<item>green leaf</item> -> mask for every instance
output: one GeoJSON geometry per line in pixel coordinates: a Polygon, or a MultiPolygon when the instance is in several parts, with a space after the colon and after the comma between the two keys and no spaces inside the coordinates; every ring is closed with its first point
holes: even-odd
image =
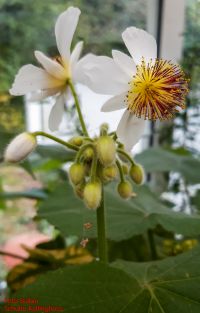
{"type": "Polygon", "coordinates": [[[195,184],[200,182],[200,171],[194,169],[200,168],[200,161],[190,156],[183,155],[176,151],[178,150],[173,150],[169,151],[162,148],[150,148],[141,153],[136,156],[136,160],[143,165],[147,172],[157,172],[155,171],[163,172],[167,172],[172,171],[181,173],[189,183],[195,184]]]}
{"type": "Polygon", "coordinates": [[[45,192],[39,189],[33,189],[29,190],[20,192],[0,192],[0,199],[8,199],[25,198],[36,199],[41,200],[41,199],[43,200],[47,198],[47,196],[45,192]]]}
{"type": "MultiPolygon", "coordinates": [[[[150,228],[154,228],[156,225],[160,225],[167,230],[172,232],[190,236],[200,234],[200,215],[187,215],[183,213],[178,213],[173,211],[166,206],[149,190],[147,186],[135,187],[137,197],[131,200],[125,201],[120,198],[116,193],[115,186],[111,185],[106,188],[105,196],[106,194],[105,200],[107,211],[107,237],[112,240],[119,241],[133,237],[131,236],[142,234],[150,228]]],[[[40,206],[39,211],[39,217],[47,219],[50,223],[54,225],[65,235],[75,235],[82,236],[83,232],[83,224],[90,221],[94,226],[84,234],[84,236],[91,237],[96,237],[96,213],[85,208],[83,202],[76,198],[70,185],[66,182],[65,184],[59,185],[40,206]]]]}
{"type": "Polygon", "coordinates": [[[36,150],[37,153],[41,156],[47,158],[51,158],[55,160],[59,160],[63,162],[72,161],[73,161],[75,154],[75,152],[71,150],[69,150],[60,145],[54,144],[50,145],[39,145],[36,150]]]}
{"type": "Polygon", "coordinates": [[[38,305],[50,306],[62,306],[66,313],[126,313],[175,313],[179,312],[184,313],[200,313],[200,295],[199,291],[200,281],[200,248],[194,250],[176,257],[173,257],[160,261],[145,263],[136,263],[121,261],[117,262],[110,266],[99,263],[93,263],[88,265],[68,267],[57,270],[40,277],[36,282],[15,294],[15,299],[26,298],[38,299],[38,305]]]}
{"type": "Polygon", "coordinates": [[[200,249],[199,247],[189,252],[176,257],[168,258],[162,261],[158,261],[145,263],[135,263],[124,261],[115,262],[113,265],[120,269],[124,270],[128,274],[134,278],[138,283],[139,287],[137,291],[138,296],[132,298],[128,304],[119,312],[128,313],[130,312],[135,313],[174,313],[178,312],[185,313],[191,312],[192,313],[200,313],[200,295],[199,291],[200,281],[200,269],[199,265],[200,259],[200,249]]]}

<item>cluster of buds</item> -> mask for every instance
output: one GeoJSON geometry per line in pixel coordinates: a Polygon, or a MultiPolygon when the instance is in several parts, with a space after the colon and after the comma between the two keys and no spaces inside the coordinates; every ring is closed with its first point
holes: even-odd
{"type": "Polygon", "coordinates": [[[117,139],[115,133],[108,133],[108,129],[107,125],[103,124],[100,129],[100,136],[93,139],[90,138],[78,137],[71,139],[70,143],[79,147],[79,149],[76,155],[75,161],[69,169],[69,175],[75,194],[85,202],[86,206],[90,209],[97,209],[101,203],[102,195],[102,186],[114,180],[119,180],[117,190],[120,196],[124,199],[128,199],[131,197],[135,196],[131,182],[131,180],[137,184],[142,184],[144,180],[144,171],[141,165],[134,162],[132,158],[124,149],[121,143],[117,139]],[[131,165],[128,166],[128,161],[131,165]]]}
{"type": "Polygon", "coordinates": [[[102,195],[102,186],[114,180],[118,180],[117,192],[124,200],[134,196],[131,180],[137,184],[142,184],[144,180],[144,171],[140,164],[135,163],[131,156],[125,151],[123,146],[117,139],[115,133],[108,133],[108,126],[104,123],[100,129],[100,136],[92,139],[88,137],[76,137],[71,139],[68,143],[45,133],[38,132],[34,133],[23,133],[14,138],[8,146],[5,152],[5,160],[13,163],[22,161],[24,159],[36,148],[38,135],[42,135],[52,139],[65,145],[70,148],[74,149],[76,152],[75,160],[69,169],[69,173],[70,181],[73,187],[75,194],[85,202],[86,206],[90,209],[97,209],[101,203],[102,195]]]}

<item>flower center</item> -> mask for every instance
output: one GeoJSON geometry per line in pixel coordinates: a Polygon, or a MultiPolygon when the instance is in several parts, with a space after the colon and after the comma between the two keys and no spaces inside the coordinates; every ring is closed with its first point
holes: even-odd
{"type": "Polygon", "coordinates": [[[62,66],[64,70],[64,75],[66,80],[67,79],[71,78],[71,70],[70,63],[65,61],[60,57],[62,56],[57,56],[53,59],[62,66]]]}
{"type": "Polygon", "coordinates": [[[155,62],[151,61],[147,64],[143,58],[141,64],[137,66],[137,70],[135,75],[130,83],[130,87],[126,99],[128,110],[138,117],[144,117],[145,119],[154,120],[158,119],[163,120],[172,118],[178,112],[178,108],[185,108],[185,97],[188,92],[188,81],[180,67],[167,61],[160,59],[161,60],[156,59],[155,62]]]}

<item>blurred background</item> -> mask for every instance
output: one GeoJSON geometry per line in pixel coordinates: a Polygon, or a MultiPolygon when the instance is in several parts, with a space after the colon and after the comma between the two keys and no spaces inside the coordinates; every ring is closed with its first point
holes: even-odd
{"type": "MultiPolygon", "coordinates": [[[[178,115],[173,121],[160,123],[149,123],[143,137],[134,149],[133,153],[144,166],[148,173],[147,182],[157,195],[161,195],[163,200],[171,203],[172,209],[190,214],[200,209],[200,169],[199,165],[200,145],[200,40],[200,0],[94,0],[76,0],[72,1],[62,0],[0,0],[0,160],[0,251],[8,253],[0,258],[0,297],[6,285],[4,281],[7,271],[18,263],[21,259],[9,257],[9,253],[24,257],[26,254],[20,246],[21,242],[33,247],[38,243],[46,240],[55,235],[55,230],[44,220],[33,222],[38,202],[44,198],[41,188],[51,190],[64,175],[63,162],[67,161],[64,153],[47,140],[42,139],[36,153],[32,155],[30,159],[19,166],[9,166],[3,163],[3,152],[7,143],[17,134],[25,130],[33,131],[38,130],[49,131],[47,125],[48,115],[54,100],[46,100],[41,103],[31,103],[27,97],[11,97],[8,91],[18,70],[22,65],[30,63],[36,64],[34,57],[34,50],[40,50],[53,57],[57,54],[54,33],[54,27],[57,16],[70,5],[77,6],[81,9],[82,13],[73,45],[79,40],[85,40],[84,54],[91,51],[97,54],[105,54],[110,56],[112,48],[127,52],[121,38],[122,31],[128,26],[133,25],[148,31],[157,38],[159,56],[180,63],[190,81],[190,93],[187,99],[187,109],[178,115]]],[[[83,86],[78,86],[83,111],[90,133],[95,134],[102,122],[108,122],[111,130],[115,130],[122,112],[101,113],[100,108],[107,97],[95,94],[83,86]]],[[[73,103],[66,109],[61,126],[56,135],[65,138],[81,133],[73,103]]]]}

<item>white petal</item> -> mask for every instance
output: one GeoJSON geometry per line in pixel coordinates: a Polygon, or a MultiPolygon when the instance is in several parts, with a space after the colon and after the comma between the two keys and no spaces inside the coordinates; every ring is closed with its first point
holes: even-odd
{"type": "Polygon", "coordinates": [[[128,83],[130,79],[117,65],[112,58],[104,56],[96,56],[92,55],[87,58],[87,63],[82,67],[86,77],[84,83],[92,90],[97,93],[111,95],[115,95],[119,94],[128,90],[128,83]]]}
{"type": "Polygon", "coordinates": [[[66,79],[66,76],[64,68],[57,62],[53,60],[48,57],[43,53],[39,51],[35,51],[35,56],[36,58],[41,64],[48,73],[54,77],[58,79],[62,80],[66,79]]]}
{"type": "Polygon", "coordinates": [[[52,131],[54,131],[58,129],[59,125],[61,122],[63,116],[64,110],[64,99],[63,95],[59,95],[61,96],[58,96],[56,102],[52,108],[49,117],[49,129],[52,131]]]}
{"type": "Polygon", "coordinates": [[[102,112],[107,112],[114,111],[126,108],[125,100],[126,98],[126,94],[128,93],[122,93],[122,94],[115,96],[111,98],[105,103],[104,104],[101,109],[102,112]]]}
{"type": "Polygon", "coordinates": [[[69,7],[66,11],[59,15],[55,27],[55,32],[58,50],[59,50],[61,56],[62,56],[63,60],[68,61],[70,58],[70,50],[72,39],[78,23],[80,13],[81,13],[79,9],[74,7],[69,7]]]}
{"type": "Polygon", "coordinates": [[[145,125],[145,120],[141,118],[140,119],[135,116],[132,114],[127,110],[126,110],[123,115],[118,126],[117,131],[117,135],[122,143],[124,144],[126,149],[129,151],[133,148],[134,145],[138,142],[142,135],[144,131],[145,125]]]}
{"type": "Polygon", "coordinates": [[[133,60],[132,58],[125,54],[117,50],[112,50],[112,55],[114,60],[118,65],[130,78],[134,75],[135,75],[136,71],[136,65],[133,60]]]}
{"type": "Polygon", "coordinates": [[[122,37],[126,46],[134,60],[135,63],[137,64],[141,62],[141,58],[144,57],[144,58],[148,63],[151,58],[155,59],[157,55],[157,48],[156,41],[154,37],[143,30],[135,27],[129,27],[122,33],[122,37]]]}
{"type": "Polygon", "coordinates": [[[95,60],[96,56],[95,55],[90,53],[91,54],[88,54],[83,57],[74,65],[72,74],[72,78],[75,82],[79,82],[83,84],[86,84],[87,78],[86,70],[88,65],[93,61],[91,60],[95,60]]]}
{"type": "Polygon", "coordinates": [[[60,88],[51,88],[53,89],[49,89],[36,92],[31,93],[30,98],[29,96],[28,101],[33,102],[40,101],[48,97],[55,95],[59,92],[60,92],[60,88]]]}
{"type": "Polygon", "coordinates": [[[44,90],[53,88],[60,87],[62,86],[60,81],[54,78],[50,75],[44,70],[35,66],[34,66],[30,64],[23,66],[19,71],[15,78],[14,82],[11,89],[10,90],[10,94],[13,95],[19,96],[20,95],[24,95],[30,92],[33,92],[39,90],[44,90]]]}
{"type": "Polygon", "coordinates": [[[83,41],[79,41],[76,45],[72,52],[70,59],[70,62],[72,66],[75,65],[78,61],[80,57],[83,47],[83,41]]]}

